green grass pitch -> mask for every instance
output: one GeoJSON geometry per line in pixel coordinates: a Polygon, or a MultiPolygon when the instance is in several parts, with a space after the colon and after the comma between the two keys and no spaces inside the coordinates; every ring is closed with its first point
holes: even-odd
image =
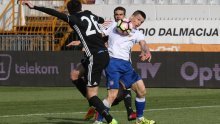
{"type": "MultiPolygon", "coordinates": [[[[0,87],[0,124],[90,124],[94,121],[84,121],[83,118],[88,108],[88,104],[86,99],[74,88],[70,87],[0,87]]],[[[220,89],[196,89],[174,88],[148,88],[147,91],[147,103],[145,113],[145,117],[154,120],[159,124],[220,124],[220,89]]],[[[126,116],[125,109],[123,101],[117,106],[112,107],[110,112],[119,122],[119,124],[133,124],[136,122],[128,122],[126,116]]],[[[100,98],[104,98],[106,94],[106,88],[100,88],[99,90],[100,98]]],[[[132,94],[134,99],[135,94],[132,94]]]]}

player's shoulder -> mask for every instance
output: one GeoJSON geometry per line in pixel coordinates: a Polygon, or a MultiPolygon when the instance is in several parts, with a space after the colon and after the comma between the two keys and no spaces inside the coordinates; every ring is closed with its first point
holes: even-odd
{"type": "Polygon", "coordinates": [[[145,35],[141,32],[141,31],[137,29],[133,29],[132,32],[133,33],[136,35],[143,36],[145,35]]]}
{"type": "Polygon", "coordinates": [[[110,30],[114,28],[115,26],[116,28],[117,23],[115,21],[111,20],[105,20],[105,21],[102,26],[103,26],[105,30],[110,30]]]}
{"type": "Polygon", "coordinates": [[[89,10],[85,10],[82,12],[87,13],[91,13],[91,14],[93,13],[89,10]]]}
{"type": "Polygon", "coordinates": [[[109,27],[116,27],[117,26],[117,22],[115,21],[111,21],[111,24],[110,22],[109,27]]]}
{"type": "Polygon", "coordinates": [[[87,16],[94,15],[91,11],[87,10],[83,10],[85,11],[81,11],[80,14],[84,16],[87,16]]]}

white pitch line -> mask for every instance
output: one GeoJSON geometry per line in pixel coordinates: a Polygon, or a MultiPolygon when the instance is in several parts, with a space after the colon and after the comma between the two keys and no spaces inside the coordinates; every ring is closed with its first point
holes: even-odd
{"type": "MultiPolygon", "coordinates": [[[[84,114],[88,112],[70,112],[68,113],[43,113],[29,114],[13,115],[4,115],[0,116],[0,118],[4,118],[17,117],[25,117],[38,116],[53,115],[60,115],[75,114],[84,114]]],[[[192,109],[205,108],[219,108],[220,106],[220,105],[216,105],[212,106],[202,106],[186,107],[182,107],[172,108],[168,108],[152,109],[148,109],[144,111],[159,111],[174,110],[188,109],[192,109]]],[[[110,111],[112,113],[125,112],[127,111],[110,111]]]]}

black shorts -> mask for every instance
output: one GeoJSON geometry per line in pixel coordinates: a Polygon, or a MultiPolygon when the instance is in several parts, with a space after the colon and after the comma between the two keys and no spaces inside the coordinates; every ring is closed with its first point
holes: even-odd
{"type": "Polygon", "coordinates": [[[95,54],[89,57],[84,58],[81,62],[83,66],[85,69],[85,74],[84,76],[87,82],[87,87],[95,87],[99,85],[100,83],[102,71],[105,69],[109,62],[109,56],[108,51],[103,51],[103,52],[95,54]]]}

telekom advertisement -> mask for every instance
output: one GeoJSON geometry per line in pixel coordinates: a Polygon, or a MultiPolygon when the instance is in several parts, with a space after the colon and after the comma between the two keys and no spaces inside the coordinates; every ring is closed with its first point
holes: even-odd
{"type": "MultiPolygon", "coordinates": [[[[178,87],[209,88],[220,88],[220,60],[219,62],[220,55],[219,53],[189,52],[152,52],[152,62],[141,62],[138,56],[140,52],[132,52],[132,60],[133,66],[143,79],[147,87],[178,87]]],[[[83,53],[75,51],[66,51],[64,52],[1,52],[0,57],[0,85],[5,86],[73,86],[69,77],[71,69],[75,68],[78,63],[79,65],[83,53]]],[[[105,78],[103,75],[101,85],[104,86],[105,78]]]]}

